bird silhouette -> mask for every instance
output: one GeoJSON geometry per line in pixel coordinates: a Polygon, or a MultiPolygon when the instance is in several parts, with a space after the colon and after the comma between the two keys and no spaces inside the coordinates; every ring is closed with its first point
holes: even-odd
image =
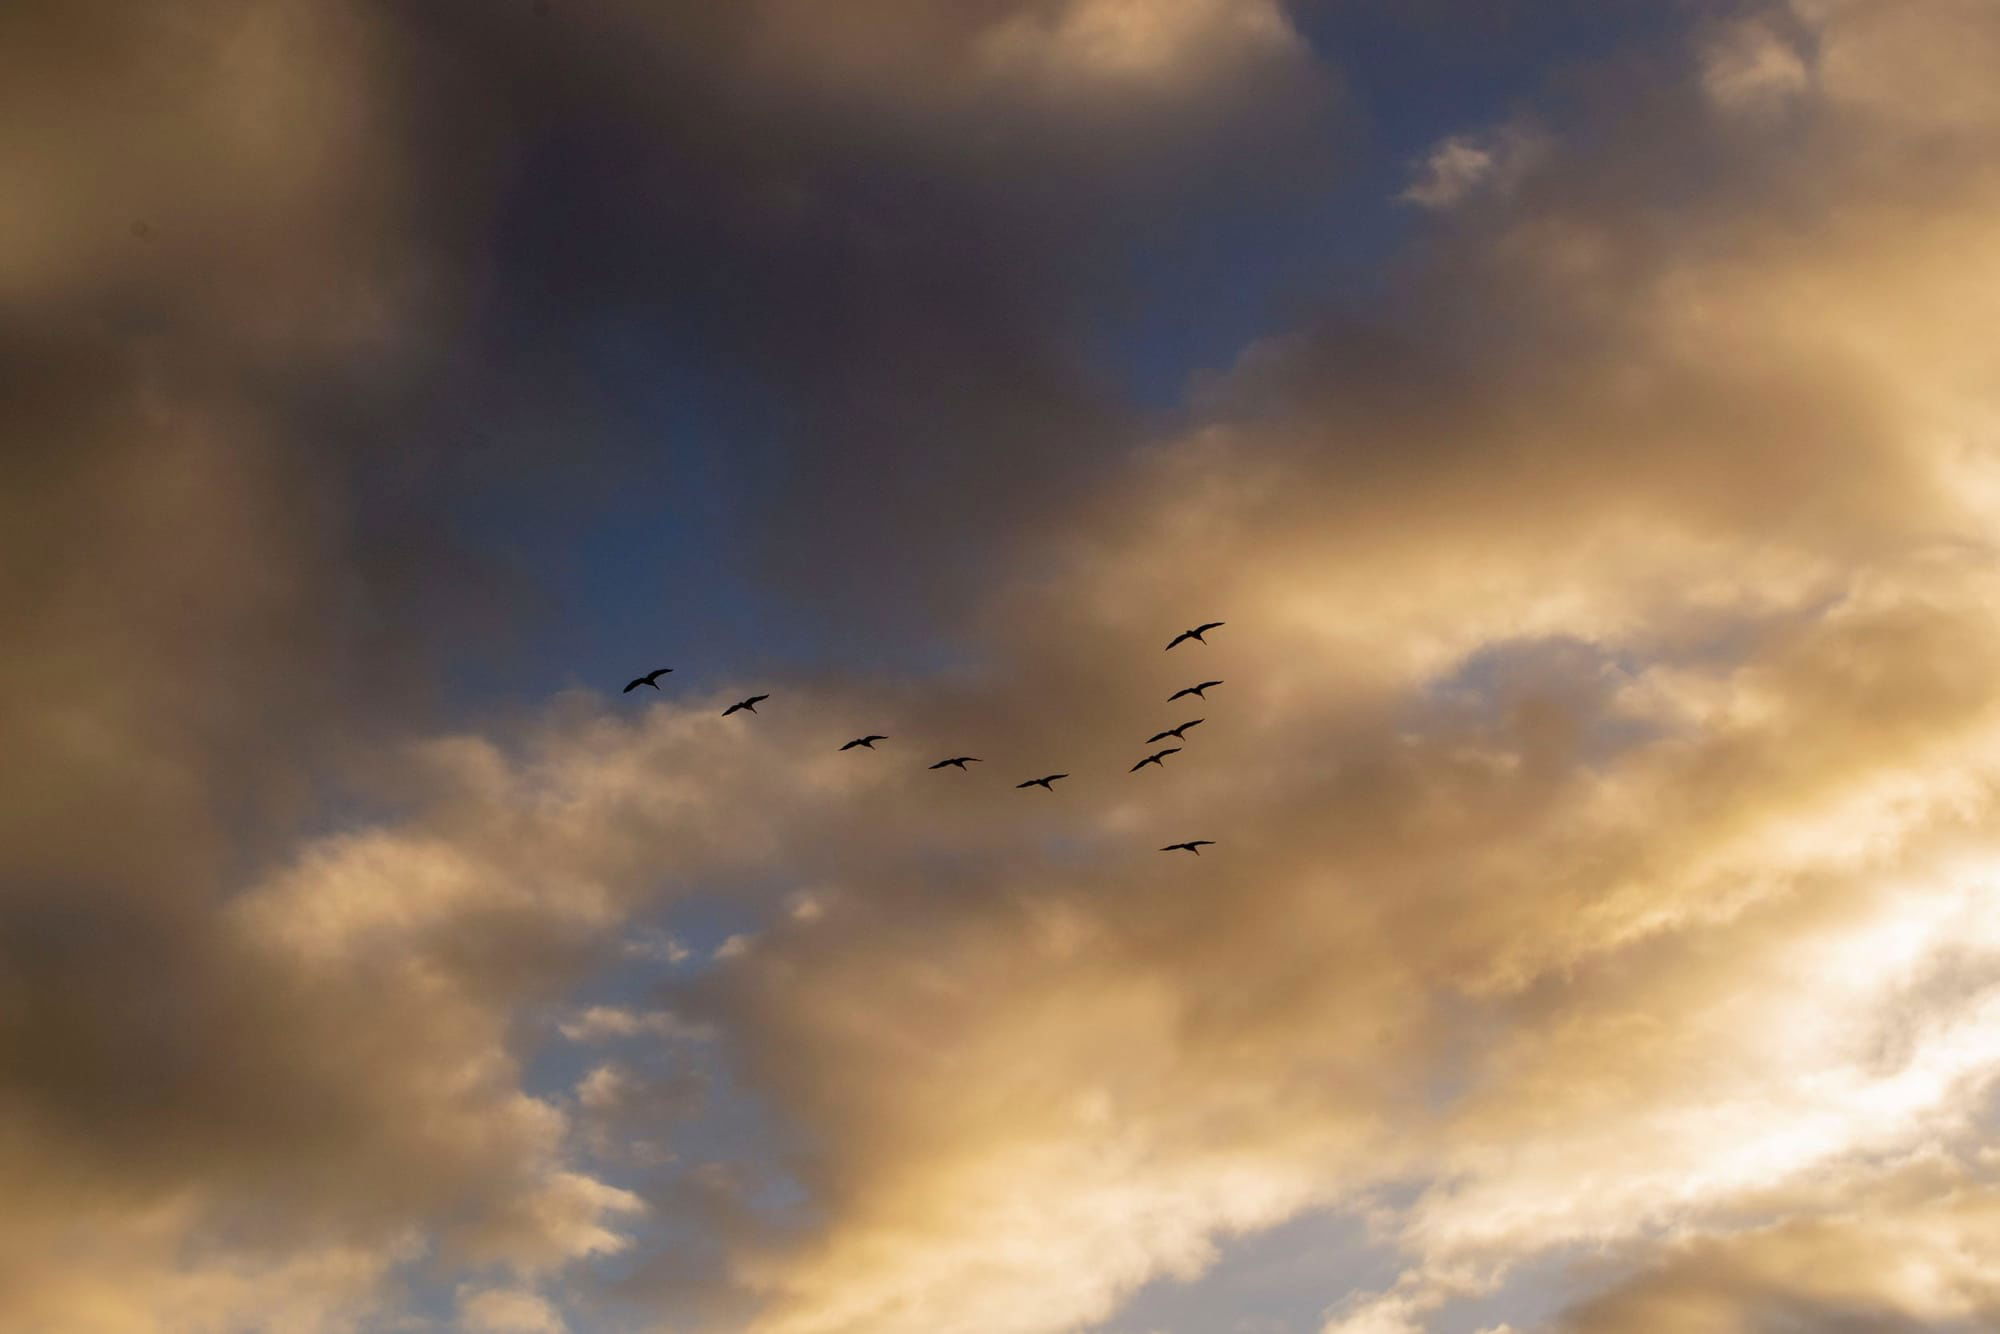
{"type": "Polygon", "coordinates": [[[958,767],[962,771],[966,771],[966,765],[970,762],[982,762],[979,757],[965,756],[959,756],[942,760],[928,767],[933,770],[937,770],[950,766],[958,767]]]}
{"type": "Polygon", "coordinates": [[[1179,753],[1182,748],[1176,747],[1162,750],[1150,755],[1133,766],[1128,772],[1135,772],[1148,765],[1158,765],[1163,768],[1164,757],[1175,753],[1179,753]]]}
{"type": "Polygon", "coordinates": [[[1225,622],[1218,621],[1203,624],[1195,628],[1183,632],[1177,636],[1165,647],[1170,651],[1180,643],[1191,639],[1206,644],[1204,636],[1206,631],[1223,626],[1225,622]]]}
{"type": "Polygon", "coordinates": [[[1049,791],[1053,791],[1052,785],[1054,781],[1068,777],[1067,773],[1058,773],[1016,784],[1017,788],[1024,788],[1039,786],[1049,791]]]}
{"type": "Polygon", "coordinates": [[[1168,702],[1191,695],[1205,700],[1205,693],[1206,689],[1222,684],[1222,680],[1210,680],[1181,690],[1170,696],[1168,702]]]}
{"type": "Polygon", "coordinates": [[[1199,846],[1213,845],[1215,841],[1202,839],[1168,845],[1158,850],[1163,851],[1185,850],[1199,856],[1199,846]]]}
{"type": "Polygon", "coordinates": [[[870,734],[844,744],[839,749],[843,751],[858,747],[874,749],[874,742],[888,738],[880,734],[870,734]]]}
{"type": "Polygon", "coordinates": [[[745,710],[756,713],[756,704],[769,698],[769,694],[758,694],[736,703],[724,710],[722,716],[726,717],[740,710],[745,710]]]}
{"type": "Polygon", "coordinates": [[[1200,718],[1183,723],[1175,728],[1160,732],[1149,738],[1146,744],[1152,744],[1169,737],[1185,740],[1184,734],[1185,730],[1201,723],[1206,720],[1200,718]]]}
{"type": "Polygon", "coordinates": [[[626,685],[621,693],[629,693],[643,684],[659,690],[657,678],[662,675],[672,672],[673,668],[661,668],[633,680],[626,685]]]}

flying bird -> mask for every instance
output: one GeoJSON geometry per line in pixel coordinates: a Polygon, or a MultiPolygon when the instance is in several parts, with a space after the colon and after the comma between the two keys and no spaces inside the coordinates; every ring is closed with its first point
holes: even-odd
{"type": "Polygon", "coordinates": [[[1164,767],[1163,761],[1165,756],[1180,752],[1181,747],[1175,747],[1162,750],[1150,755],[1133,766],[1128,772],[1135,772],[1149,764],[1164,767]]]}
{"type": "Polygon", "coordinates": [[[1036,786],[1040,786],[1049,791],[1053,791],[1052,785],[1054,781],[1068,777],[1067,773],[1057,773],[1017,784],[1017,788],[1026,788],[1036,786]]]}
{"type": "Polygon", "coordinates": [[[843,751],[858,747],[874,749],[874,742],[888,738],[880,734],[870,734],[844,744],[839,749],[843,751]]]}
{"type": "Polygon", "coordinates": [[[1204,699],[1206,689],[1222,684],[1222,680],[1210,680],[1181,690],[1170,696],[1168,702],[1190,695],[1204,699]]]}
{"type": "Polygon", "coordinates": [[[1172,640],[1166,647],[1169,651],[1182,642],[1192,639],[1197,642],[1206,643],[1204,636],[1206,631],[1223,626],[1225,622],[1218,621],[1203,624],[1195,628],[1183,632],[1172,640]]]}
{"type": "Polygon", "coordinates": [[[1184,734],[1185,730],[1201,723],[1206,720],[1198,718],[1184,723],[1175,728],[1160,732],[1149,738],[1146,744],[1152,744],[1169,737],[1185,740],[1184,734]]]}
{"type": "Polygon", "coordinates": [[[1215,841],[1202,839],[1178,843],[1161,848],[1160,851],[1185,850],[1199,856],[1199,846],[1213,845],[1215,841]]]}
{"type": "Polygon", "coordinates": [[[659,691],[658,677],[672,672],[673,668],[661,668],[640,677],[636,678],[626,685],[621,693],[629,693],[642,685],[648,685],[659,691]]]}
{"type": "Polygon", "coordinates": [[[733,704],[723,711],[722,716],[726,717],[740,710],[746,710],[754,713],[756,704],[770,697],[768,693],[755,695],[737,703],[733,704]]]}
{"type": "Polygon", "coordinates": [[[971,762],[982,762],[979,757],[965,756],[959,756],[942,760],[928,767],[933,770],[937,770],[950,766],[958,767],[962,771],[966,771],[966,765],[971,762]]]}

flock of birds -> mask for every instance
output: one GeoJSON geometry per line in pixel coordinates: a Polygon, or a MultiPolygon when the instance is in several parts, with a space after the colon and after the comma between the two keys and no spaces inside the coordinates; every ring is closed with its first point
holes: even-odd
{"type": "MultiPolygon", "coordinates": [[[[1176,636],[1165,648],[1169,651],[1190,640],[1206,645],[1205,633],[1226,624],[1220,620],[1199,625],[1176,636]]],[[[630,680],[621,693],[630,694],[644,685],[660,691],[658,678],[672,672],[672,667],[662,667],[630,680]]],[[[1205,718],[1196,718],[1155,734],[1147,740],[1148,746],[1170,738],[1184,742],[1187,730],[1203,723],[1205,718]]],[[[1177,691],[1169,697],[1169,703],[1191,696],[1205,701],[1207,689],[1224,684],[1221,679],[1201,681],[1177,691]]],[[[1164,766],[1165,757],[1181,752],[1182,746],[1173,746],[1153,752],[1132,766],[1130,772],[1136,772],[1150,765],[1164,766]]],[[[757,704],[770,698],[768,693],[751,696],[728,706],[720,716],[728,717],[739,712],[756,713],[757,704]]],[[[978,756],[959,755],[942,759],[928,766],[932,770],[954,767],[965,773],[969,764],[983,762],[978,756]]],[[[1053,783],[1071,776],[1066,773],[1052,773],[1016,784],[1017,789],[1037,787],[1053,792],[1053,783]]],[[[858,748],[873,750],[876,742],[890,739],[884,734],[868,734],[846,742],[838,748],[842,752],[858,748]]],[[[1161,852],[1184,851],[1200,856],[1200,847],[1214,845],[1214,840],[1194,839],[1161,847],[1161,852]]]]}

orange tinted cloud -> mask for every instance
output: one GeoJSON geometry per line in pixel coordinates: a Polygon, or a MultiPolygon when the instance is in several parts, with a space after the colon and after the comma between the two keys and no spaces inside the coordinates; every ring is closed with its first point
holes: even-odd
{"type": "MultiPolygon", "coordinates": [[[[2000,28],[1979,5],[1798,4],[1703,30],[1590,97],[1590,126],[1537,122],[1533,152],[1508,156],[1506,128],[1466,127],[1429,156],[1429,231],[1377,306],[1262,342],[1202,394],[1191,423],[1065,498],[1030,488],[1010,561],[982,572],[964,646],[979,668],[907,681],[795,680],[757,729],[721,729],[716,699],[650,702],[636,715],[577,691],[529,721],[395,745],[352,739],[399,813],[308,837],[285,814],[313,790],[294,769],[342,750],[313,720],[370,671],[333,606],[351,571],[336,526],[294,523],[314,479],[280,445],[287,419],[241,385],[266,354],[319,366],[442,318],[375,264],[401,216],[395,154],[351,153],[355,107],[269,73],[312,56],[360,90],[386,79],[381,33],[308,5],[215,28],[213,88],[302,137],[286,150],[224,115],[244,141],[180,208],[251,210],[252,244],[183,289],[214,341],[153,351],[84,334],[70,375],[9,386],[45,446],[22,474],[37,504],[98,535],[85,547],[23,505],[7,550],[32,575],[8,613],[37,643],[6,670],[16,751],[0,971],[3,1318],[76,1330],[339,1328],[397,1316],[415,1266],[446,1275],[465,1329],[563,1330],[568,1307],[607,1299],[588,1262],[628,1256],[637,1293],[679,1291],[644,1229],[693,1221],[721,1250],[711,1326],[776,1334],[1039,1333],[1102,1321],[1154,1276],[1198,1277],[1231,1239],[1319,1207],[1364,1210],[1404,1271],[1387,1293],[1326,1293],[1329,1330],[1410,1330],[1565,1248],[1611,1246],[1638,1268],[1560,1318],[1578,1331],[1750,1327],[1769,1308],[1939,1324],[1988,1312],[1987,1274],[1962,1251],[1985,1207],[1976,1170],[1908,1171],[1924,1145],[1970,1140],[1996,1064],[1993,797],[2000,779],[1993,377],[1981,333],[2000,313],[1992,160],[2000,116],[1974,75],[2000,58],[2000,28]],[[800,1208],[761,1205],[757,1162],[703,1162],[674,1190],[644,1176],[700,1142],[682,1126],[709,1086],[640,1069],[648,1044],[712,1044],[771,1120],[800,1208]],[[681,897],[720,885],[755,918],[666,1009],[572,995],[681,897]],[[620,1045],[552,1093],[528,1090],[535,1035],[620,1045]],[[821,742],[824,718],[865,717],[901,748],[858,764],[821,742]],[[1203,714],[1165,771],[1126,775],[1138,739],[1203,714]],[[949,744],[985,758],[975,775],[933,775],[907,758],[949,744]],[[1194,671],[1226,682],[1190,712],[1164,702],[1194,671]],[[104,686],[104,662],[143,662],[149,695],[104,686]],[[1159,653],[1164,636],[1213,615],[1214,643],[1159,653]],[[1010,790],[1051,763],[1075,774],[1055,795],[1010,790]],[[1931,1257],[1925,1281],[1865,1257],[1887,1249],[1931,1257]],[[373,202],[352,230],[325,223],[326,198],[373,202]],[[1200,860],[1153,850],[1189,836],[1218,840],[1200,860]]],[[[1305,55],[1278,11],[1255,3],[1132,8],[1092,3],[993,12],[878,5],[844,34],[770,4],[757,40],[702,30],[720,48],[929,106],[934,68],[1163,87],[1220,69],[1236,95],[1305,55]]],[[[82,218],[113,205],[80,185],[8,233],[7,283],[76,321],[108,271],[82,218]]],[[[152,46],[113,52],[143,84],[152,46]]],[[[194,111],[189,141],[236,143],[194,111]]],[[[973,483],[1010,463],[974,453],[973,483]]]]}

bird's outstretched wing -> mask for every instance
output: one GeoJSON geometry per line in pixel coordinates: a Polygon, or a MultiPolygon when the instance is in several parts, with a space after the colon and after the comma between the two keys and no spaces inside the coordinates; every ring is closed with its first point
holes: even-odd
{"type": "Polygon", "coordinates": [[[1206,718],[1198,718],[1182,724],[1174,730],[1174,735],[1184,738],[1184,732],[1188,729],[1198,725],[1204,722],[1206,718]]]}
{"type": "Polygon", "coordinates": [[[754,707],[754,705],[771,697],[768,693],[755,695],[751,697],[746,701],[746,705],[754,707]]]}
{"type": "Polygon", "coordinates": [[[1165,648],[1169,651],[1182,642],[1196,637],[1194,631],[1184,631],[1175,637],[1165,648]]]}
{"type": "Polygon", "coordinates": [[[1203,839],[1201,840],[1193,840],[1186,844],[1191,850],[1201,846],[1214,845],[1215,841],[1203,839]]]}
{"type": "Polygon", "coordinates": [[[1201,624],[1176,636],[1167,646],[1168,651],[1182,642],[1191,639],[1200,642],[1205,642],[1203,637],[1207,631],[1222,626],[1225,622],[1218,621],[1201,624]]]}
{"type": "Polygon", "coordinates": [[[1178,735],[1175,731],[1170,730],[1157,733],[1147,739],[1146,744],[1153,744],[1160,740],[1168,737],[1178,735]]]}
{"type": "Polygon", "coordinates": [[[631,681],[624,687],[621,693],[629,693],[640,686],[652,683],[644,678],[639,678],[631,681]]]}

